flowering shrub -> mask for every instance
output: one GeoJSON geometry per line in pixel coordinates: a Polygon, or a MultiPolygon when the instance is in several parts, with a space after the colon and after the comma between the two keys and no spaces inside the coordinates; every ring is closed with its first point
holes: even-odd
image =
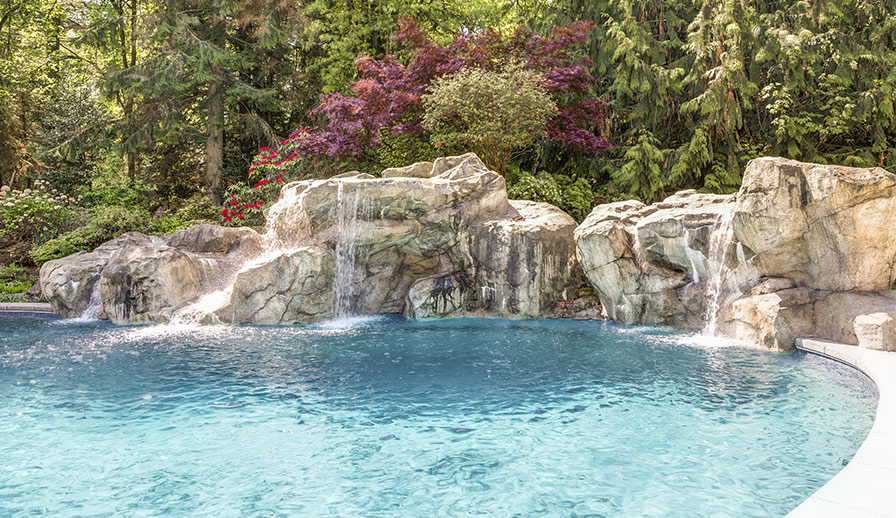
{"type": "Polygon", "coordinates": [[[249,183],[232,182],[227,186],[220,216],[222,223],[227,226],[260,226],[264,224],[263,211],[279,199],[279,193],[284,183],[304,177],[303,170],[307,168],[307,161],[312,159],[302,156],[300,147],[302,142],[309,134],[308,130],[302,130],[294,133],[274,147],[262,147],[255,157],[249,170],[249,183]]]}
{"type": "Polygon", "coordinates": [[[83,210],[79,208],[79,201],[50,189],[43,182],[37,181],[33,189],[13,190],[6,186],[0,187],[0,263],[29,262],[28,252],[34,245],[43,243],[80,224],[83,216],[83,210]]]}
{"type": "Polygon", "coordinates": [[[547,138],[562,143],[576,152],[593,153],[610,146],[609,140],[593,133],[602,123],[605,103],[592,97],[592,89],[595,79],[590,73],[591,61],[575,54],[574,50],[583,45],[594,24],[590,22],[578,22],[565,27],[555,27],[550,36],[544,37],[521,28],[508,39],[493,31],[460,36],[447,46],[440,46],[430,40],[412,19],[401,19],[399,32],[392,38],[413,54],[406,66],[392,55],[377,59],[367,56],[359,58],[355,64],[362,78],[352,86],[352,96],[329,93],[312,113],[327,120],[324,128],[302,140],[299,146],[302,154],[322,156],[340,160],[374,151],[380,146],[381,135],[424,132],[422,100],[435,79],[466,69],[500,70],[508,63],[519,63],[522,68],[539,75],[542,86],[547,90],[558,109],[546,126],[547,138]]]}

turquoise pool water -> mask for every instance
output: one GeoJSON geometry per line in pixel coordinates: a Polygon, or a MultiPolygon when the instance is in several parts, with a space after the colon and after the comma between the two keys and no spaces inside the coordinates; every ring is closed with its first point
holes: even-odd
{"type": "Polygon", "coordinates": [[[337,327],[115,327],[107,324],[7,318],[0,320],[0,516],[257,517],[674,517],[781,517],[843,468],[870,429],[877,398],[871,382],[852,369],[814,356],[770,354],[746,348],[691,346],[686,335],[655,329],[628,329],[601,322],[466,320],[413,322],[395,318],[371,319],[346,330],[337,327]]]}

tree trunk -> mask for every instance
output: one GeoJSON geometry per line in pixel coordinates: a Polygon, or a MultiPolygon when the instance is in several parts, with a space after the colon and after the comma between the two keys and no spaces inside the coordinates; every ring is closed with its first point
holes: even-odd
{"type": "Polygon", "coordinates": [[[206,157],[206,186],[209,197],[216,203],[220,203],[218,192],[221,182],[223,159],[223,120],[224,102],[223,89],[219,81],[211,81],[208,87],[208,111],[206,157]]]}

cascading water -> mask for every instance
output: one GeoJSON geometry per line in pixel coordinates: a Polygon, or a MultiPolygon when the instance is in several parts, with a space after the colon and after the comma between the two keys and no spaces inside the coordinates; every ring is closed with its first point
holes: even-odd
{"type": "Polygon", "coordinates": [[[711,232],[707,259],[708,267],[708,275],[706,282],[703,334],[713,336],[718,333],[718,316],[723,303],[727,298],[726,293],[735,290],[728,285],[730,269],[725,265],[729,246],[733,239],[733,212],[723,214],[716,221],[711,232]]]}
{"type": "Polygon", "coordinates": [[[335,316],[337,320],[347,318],[353,314],[353,283],[355,267],[355,256],[360,190],[355,189],[353,194],[348,195],[344,194],[344,182],[339,182],[337,189],[337,201],[336,205],[337,229],[338,233],[335,246],[335,276],[333,285],[335,298],[335,316]]]}
{"type": "Polygon", "coordinates": [[[98,319],[102,310],[102,303],[100,289],[100,281],[98,273],[94,279],[93,287],[87,308],[83,311],[81,315],[77,320],[84,321],[94,320],[98,319]]]}

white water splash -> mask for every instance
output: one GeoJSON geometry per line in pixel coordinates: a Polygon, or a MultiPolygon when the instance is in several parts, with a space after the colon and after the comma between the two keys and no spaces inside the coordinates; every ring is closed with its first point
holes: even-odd
{"type": "Polygon", "coordinates": [[[704,325],[702,333],[709,336],[716,336],[718,331],[718,317],[723,303],[737,289],[727,285],[728,278],[731,271],[726,265],[727,253],[730,245],[733,240],[733,211],[722,215],[715,223],[711,232],[707,261],[708,261],[708,276],[705,296],[704,325]]]}

